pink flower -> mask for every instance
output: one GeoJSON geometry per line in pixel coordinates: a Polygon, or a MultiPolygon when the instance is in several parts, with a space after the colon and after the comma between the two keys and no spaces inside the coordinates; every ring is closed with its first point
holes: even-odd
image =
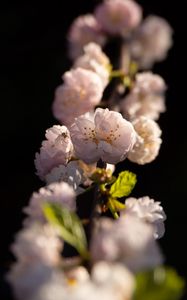
{"type": "Polygon", "coordinates": [[[91,251],[92,257],[94,261],[102,260],[111,261],[118,261],[125,264],[129,268],[134,271],[140,271],[152,268],[162,263],[162,256],[160,252],[157,244],[153,236],[153,230],[152,226],[147,224],[140,219],[134,216],[128,214],[124,217],[120,217],[117,221],[105,218],[101,218],[97,223],[91,242],[91,251]]]}
{"type": "Polygon", "coordinates": [[[136,142],[135,142],[134,146],[130,152],[128,154],[128,159],[133,162],[143,165],[152,162],[157,156],[159,152],[162,141],[160,137],[162,132],[161,131],[158,124],[154,121],[145,117],[142,116],[142,117],[135,119],[132,123],[137,134],[136,142]]]}
{"type": "Polygon", "coordinates": [[[162,61],[166,58],[168,51],[172,45],[172,33],[173,33],[172,29],[166,20],[157,16],[148,16],[144,21],[140,27],[137,31],[130,45],[130,50],[133,57],[138,63],[139,67],[145,69],[149,68],[156,62],[162,61]]]}
{"type": "Polygon", "coordinates": [[[46,131],[46,135],[45,135],[47,140],[43,141],[39,153],[36,153],[35,162],[35,166],[37,171],[37,175],[43,180],[45,180],[45,176],[55,167],[61,164],[67,164],[68,162],[71,158],[73,154],[73,147],[68,129],[65,126],[55,125],[47,130],[46,131]]]}
{"type": "Polygon", "coordinates": [[[70,128],[71,137],[74,145],[76,156],[82,160],[87,163],[92,163],[96,162],[100,159],[108,163],[115,164],[125,159],[128,153],[132,148],[134,144],[135,140],[135,132],[131,123],[125,120],[120,113],[112,111],[105,109],[97,108],[95,112],[94,116],[87,114],[83,115],[76,119],[74,124],[70,128]]]}
{"type": "Polygon", "coordinates": [[[84,55],[83,55],[76,60],[74,66],[75,68],[79,67],[81,68],[90,70],[96,73],[100,78],[103,84],[103,88],[104,88],[108,85],[109,81],[110,71],[110,61],[109,59],[102,50],[100,46],[94,43],[90,43],[84,47],[84,55]]]}
{"type": "MultiPolygon", "coordinates": [[[[7,280],[11,283],[15,297],[19,300],[26,300],[24,299],[33,300],[43,300],[49,299],[53,299],[48,297],[49,298],[43,297],[37,297],[37,292],[41,290],[48,284],[49,287],[54,286],[51,290],[53,297],[56,296],[56,292],[57,288],[65,282],[65,280],[62,272],[52,266],[47,265],[40,262],[28,263],[18,261],[18,262],[14,264],[8,274],[7,280]]],[[[62,294],[63,289],[59,290],[62,294]]],[[[55,299],[61,299],[56,297],[55,297],[55,299]]]]}
{"type": "Polygon", "coordinates": [[[95,300],[93,299],[114,300],[124,300],[131,299],[135,289],[135,282],[133,274],[127,269],[124,265],[116,263],[111,263],[104,261],[94,264],[91,275],[92,283],[94,286],[93,292],[93,296],[88,299],[95,300]]]}
{"type": "Polygon", "coordinates": [[[85,180],[84,176],[83,175],[83,171],[79,164],[79,161],[77,160],[75,161],[73,161],[69,162],[65,167],[64,165],[60,165],[52,170],[49,174],[46,175],[46,180],[47,184],[49,184],[53,182],[62,182],[60,181],[67,182],[70,186],[74,187],[73,188],[76,192],[76,194],[78,194],[84,191],[84,189],[79,187],[85,180]]]}
{"type": "Polygon", "coordinates": [[[166,85],[164,79],[160,76],[151,72],[142,72],[136,74],[135,81],[133,89],[133,92],[139,94],[143,95],[148,94],[160,94],[164,93],[166,89],[166,85]]]}
{"type": "Polygon", "coordinates": [[[127,119],[132,121],[136,118],[141,116],[145,116],[151,119],[156,120],[160,117],[160,113],[165,112],[165,102],[164,93],[166,89],[165,82],[162,77],[158,75],[151,72],[143,72],[136,75],[134,85],[131,91],[123,100],[120,105],[123,114],[127,119]]]}
{"type": "Polygon", "coordinates": [[[105,0],[104,2],[97,6],[96,10],[95,11],[95,16],[98,21],[101,25],[104,31],[105,31],[110,34],[115,35],[128,35],[128,33],[138,26],[141,21],[142,17],[142,10],[140,6],[135,2],[131,0],[105,0]]]}
{"type": "Polygon", "coordinates": [[[143,95],[141,98],[139,94],[138,94],[131,92],[130,94],[125,97],[121,104],[120,103],[122,113],[127,120],[129,120],[133,121],[133,120],[142,116],[155,120],[158,120],[160,116],[160,113],[162,113],[166,111],[165,102],[165,97],[162,95],[157,95],[151,94],[143,95]]]}
{"type": "Polygon", "coordinates": [[[26,263],[41,262],[47,265],[55,265],[59,263],[60,259],[60,253],[62,249],[63,244],[57,236],[57,232],[48,224],[42,225],[38,223],[34,223],[27,228],[22,229],[16,236],[16,239],[14,243],[11,248],[13,253],[18,260],[26,263]]]}
{"type": "Polygon", "coordinates": [[[160,202],[156,202],[152,199],[151,199],[147,196],[138,199],[134,198],[127,198],[125,202],[125,210],[121,211],[121,215],[131,214],[143,220],[149,224],[152,224],[154,228],[154,237],[157,238],[161,238],[164,234],[165,230],[164,221],[166,220],[166,216],[162,207],[160,204],[160,202]]]}
{"type": "Polygon", "coordinates": [[[49,202],[53,203],[57,203],[70,210],[73,211],[76,209],[76,205],[75,198],[76,196],[74,191],[73,188],[66,183],[65,182],[62,182],[58,183],[52,183],[46,187],[40,188],[38,192],[34,192],[32,196],[31,197],[30,202],[28,207],[24,208],[24,212],[29,216],[29,219],[34,220],[43,221],[44,219],[42,208],[44,204],[49,202]]]}
{"type": "Polygon", "coordinates": [[[67,72],[63,75],[64,83],[56,89],[54,102],[53,105],[53,112],[55,117],[62,123],[69,126],[73,123],[75,118],[86,112],[93,110],[96,105],[98,105],[101,100],[103,92],[103,86],[101,80],[97,74],[93,71],[87,70],[80,68],[78,68],[67,72]]]}
{"type": "Polygon", "coordinates": [[[83,49],[85,45],[91,42],[94,42],[102,46],[104,45],[106,41],[106,37],[105,36],[101,30],[101,27],[93,15],[89,14],[86,14],[75,19],[71,26],[68,34],[69,50],[69,54],[72,59],[74,59],[83,54],[83,49]]]}

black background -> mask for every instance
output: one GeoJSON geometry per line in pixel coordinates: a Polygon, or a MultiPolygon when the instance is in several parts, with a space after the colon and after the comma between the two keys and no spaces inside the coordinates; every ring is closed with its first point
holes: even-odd
{"type": "MultiPolygon", "coordinates": [[[[36,178],[33,162],[34,156],[44,136],[45,129],[56,123],[51,112],[51,107],[55,87],[61,83],[61,74],[70,67],[66,52],[66,32],[73,19],[77,16],[93,10],[94,5],[99,1],[93,0],[76,0],[60,1],[54,0],[49,3],[41,1],[36,2],[32,1],[16,2],[8,4],[1,8],[0,23],[0,40],[1,44],[0,67],[0,94],[1,112],[0,116],[1,124],[0,129],[1,151],[1,167],[0,172],[1,176],[0,217],[1,222],[0,229],[0,268],[2,277],[13,258],[8,250],[14,235],[21,227],[21,223],[23,218],[22,207],[26,205],[33,190],[37,190],[43,184],[36,178]]],[[[174,29],[174,46],[166,61],[155,66],[154,70],[164,77],[168,85],[167,100],[167,113],[162,116],[159,122],[163,130],[163,144],[158,158],[154,163],[141,167],[125,162],[124,167],[136,172],[138,176],[138,183],[133,195],[139,196],[148,195],[158,201],[162,202],[168,217],[166,224],[166,235],[161,241],[161,245],[166,257],[166,263],[176,268],[181,275],[187,276],[187,266],[186,257],[187,253],[186,238],[187,217],[186,204],[187,200],[186,179],[187,162],[186,105],[186,85],[185,62],[186,58],[184,46],[187,34],[185,30],[185,10],[183,1],[172,1],[160,0],[154,1],[144,0],[138,2],[143,5],[145,14],[157,14],[167,19],[174,29]]],[[[0,299],[7,299],[7,287],[3,283],[0,295],[0,299]]]]}

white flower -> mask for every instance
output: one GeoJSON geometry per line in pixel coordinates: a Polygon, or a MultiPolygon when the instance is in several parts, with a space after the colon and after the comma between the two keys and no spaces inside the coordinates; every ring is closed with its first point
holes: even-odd
{"type": "Polygon", "coordinates": [[[156,62],[161,61],[166,58],[168,51],[172,45],[172,33],[173,33],[172,29],[166,20],[157,16],[148,16],[143,22],[141,26],[138,29],[130,45],[131,54],[135,60],[137,60],[139,67],[147,69],[151,67],[156,62]]]}
{"type": "Polygon", "coordinates": [[[68,184],[64,182],[59,182],[61,183],[52,183],[49,185],[45,187],[39,189],[39,192],[34,192],[30,200],[29,206],[25,208],[24,207],[24,212],[29,215],[29,218],[33,220],[44,220],[43,212],[42,211],[42,207],[46,202],[57,203],[72,211],[76,209],[75,197],[75,193],[72,187],[68,185],[68,184]]]}
{"type": "Polygon", "coordinates": [[[72,59],[74,59],[83,54],[83,50],[84,46],[91,42],[94,42],[102,46],[104,45],[106,41],[106,37],[105,36],[101,30],[101,27],[93,15],[89,14],[85,14],[87,15],[80,16],[74,20],[72,24],[68,33],[69,50],[69,54],[72,59]]]}
{"type": "Polygon", "coordinates": [[[158,155],[162,141],[160,137],[162,132],[161,131],[158,125],[155,121],[152,120],[142,116],[142,117],[135,119],[132,123],[137,134],[137,138],[133,148],[128,154],[128,159],[131,161],[142,165],[148,163],[152,162],[158,155]]]}
{"type": "Polygon", "coordinates": [[[59,166],[53,169],[46,177],[47,184],[49,184],[53,182],[62,181],[66,182],[70,185],[75,189],[82,183],[83,172],[79,166],[79,165],[78,161],[70,161],[66,166],[62,165],[59,166]]]}
{"type": "Polygon", "coordinates": [[[123,262],[127,266],[134,271],[139,271],[152,268],[162,263],[162,256],[157,245],[155,240],[153,236],[153,229],[151,225],[147,224],[140,219],[134,216],[128,214],[124,217],[120,217],[116,222],[110,219],[102,218],[96,225],[95,231],[92,238],[91,245],[91,252],[93,260],[98,261],[98,260],[115,261],[123,262]]]}
{"type": "MultiPolygon", "coordinates": [[[[8,281],[9,281],[13,288],[13,292],[18,300],[39,300],[35,297],[35,293],[47,284],[53,286],[55,285],[57,288],[57,282],[59,288],[63,283],[64,279],[62,274],[55,269],[54,267],[43,264],[39,262],[35,263],[31,263],[27,264],[22,262],[18,262],[13,265],[7,276],[8,281]]],[[[60,291],[60,296],[62,296],[62,288],[60,291]]],[[[45,298],[39,298],[42,300],[48,300],[45,298]]],[[[54,298],[57,300],[59,300],[62,298],[54,298]]],[[[55,291],[55,289],[52,289],[51,292],[55,291]]],[[[57,295],[54,293],[53,297],[57,295]]],[[[53,298],[47,298],[52,300],[53,298]]]]}
{"type": "Polygon", "coordinates": [[[103,85],[99,76],[94,72],[90,70],[86,70],[81,68],[78,68],[67,72],[63,75],[64,83],[56,89],[54,102],[53,105],[53,112],[55,117],[62,123],[68,126],[72,124],[75,118],[86,112],[93,110],[96,105],[98,105],[101,100],[103,92],[103,85]]]}
{"type": "Polygon", "coordinates": [[[164,221],[166,220],[166,216],[162,207],[160,204],[160,202],[156,202],[152,199],[151,199],[147,196],[138,199],[134,198],[127,198],[125,202],[125,210],[121,211],[121,215],[132,214],[138,217],[148,223],[153,225],[154,227],[154,237],[157,238],[161,238],[164,234],[165,230],[164,221]]]}
{"type": "Polygon", "coordinates": [[[131,0],[105,0],[104,2],[97,6],[95,12],[95,16],[98,21],[102,26],[103,30],[112,35],[120,35],[125,36],[135,28],[138,26],[142,18],[142,10],[140,6],[135,2],[131,0]]]}
{"type": "Polygon", "coordinates": [[[43,180],[45,180],[45,177],[52,169],[60,164],[67,164],[68,162],[71,158],[73,154],[73,146],[70,137],[68,129],[64,126],[56,125],[46,130],[46,135],[45,135],[47,140],[43,141],[40,149],[40,153],[36,153],[35,162],[35,166],[37,170],[37,175],[43,180]]]}
{"type": "Polygon", "coordinates": [[[157,74],[153,74],[152,72],[140,72],[142,73],[137,73],[135,77],[135,81],[134,85],[133,90],[134,93],[143,94],[162,94],[166,89],[166,85],[164,80],[161,76],[157,74]]]}
{"type": "Polygon", "coordinates": [[[74,66],[75,68],[79,67],[81,68],[90,70],[96,73],[101,79],[104,88],[108,85],[110,73],[110,62],[109,58],[105,55],[100,46],[94,43],[90,43],[84,47],[84,54],[75,61],[74,66]]]}
{"type": "Polygon", "coordinates": [[[134,289],[135,284],[134,280],[134,276],[123,266],[118,264],[111,264],[104,262],[100,262],[95,264],[91,272],[91,277],[87,270],[83,267],[77,267],[63,274],[63,276],[57,273],[52,273],[46,281],[42,282],[41,285],[34,289],[31,293],[31,298],[27,294],[27,299],[32,300],[60,300],[64,299],[71,300],[86,300],[88,299],[93,300],[97,299],[110,300],[127,300],[131,299],[134,289]]]}
{"type": "Polygon", "coordinates": [[[132,148],[134,144],[135,140],[135,132],[131,123],[125,120],[120,113],[112,111],[105,109],[98,108],[95,112],[94,116],[87,114],[83,115],[76,119],[74,124],[70,128],[71,137],[74,145],[76,156],[87,163],[92,163],[96,162],[100,159],[108,163],[115,164],[120,161],[124,160],[128,153],[132,148]]]}
{"type": "Polygon", "coordinates": [[[14,243],[11,248],[12,251],[19,261],[27,263],[43,263],[47,265],[56,265],[60,260],[60,253],[62,250],[62,242],[57,236],[57,231],[48,224],[43,225],[41,224],[33,223],[30,227],[22,229],[16,236],[16,239],[14,243]]]}
{"type": "Polygon", "coordinates": [[[126,118],[131,121],[139,117],[144,116],[153,120],[158,120],[160,116],[160,113],[162,113],[166,111],[165,102],[165,97],[161,95],[159,95],[149,94],[140,96],[139,94],[131,92],[130,94],[126,96],[124,100],[121,103],[121,109],[124,116],[126,118]]]}
{"type": "Polygon", "coordinates": [[[102,299],[126,300],[131,299],[132,295],[134,291],[135,285],[134,277],[133,276],[128,269],[123,266],[124,265],[113,263],[113,264],[105,262],[98,262],[93,266],[91,277],[93,282],[97,288],[96,292],[98,293],[98,297],[92,299],[101,299],[102,294],[103,295],[102,299]]]}
{"type": "Polygon", "coordinates": [[[158,75],[151,72],[144,72],[136,74],[134,85],[131,91],[124,99],[121,103],[121,109],[124,115],[127,119],[131,121],[140,116],[144,116],[156,120],[159,118],[160,114],[166,110],[165,105],[164,91],[166,90],[166,86],[163,78],[158,75]]]}

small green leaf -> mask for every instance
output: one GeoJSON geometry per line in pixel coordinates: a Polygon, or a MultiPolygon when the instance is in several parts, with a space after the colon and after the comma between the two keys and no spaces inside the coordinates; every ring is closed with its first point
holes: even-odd
{"type": "Polygon", "coordinates": [[[117,219],[119,218],[118,213],[119,211],[124,209],[125,207],[125,205],[117,200],[112,198],[110,198],[107,203],[107,207],[111,212],[114,218],[117,219]]]}
{"type": "Polygon", "coordinates": [[[131,61],[129,71],[130,76],[134,76],[137,72],[138,70],[138,66],[137,62],[133,61],[131,61]]]}
{"type": "Polygon", "coordinates": [[[110,195],[114,198],[121,198],[125,196],[128,196],[132,191],[137,181],[136,176],[134,173],[128,171],[124,171],[120,173],[116,181],[114,182],[110,188],[110,195]]]}
{"type": "Polygon", "coordinates": [[[71,212],[65,208],[62,208],[60,205],[52,203],[45,203],[43,207],[44,214],[49,223],[59,228],[59,233],[63,239],[65,241],[75,248],[83,258],[88,259],[89,256],[87,248],[87,242],[85,232],[81,221],[75,213],[71,212]]]}
{"type": "Polygon", "coordinates": [[[110,204],[116,212],[121,210],[125,209],[125,204],[124,204],[117,200],[112,198],[113,199],[109,199],[108,204],[109,202],[109,206],[110,204]]]}
{"type": "Polygon", "coordinates": [[[114,78],[124,78],[125,75],[123,71],[121,70],[111,70],[110,75],[110,80],[112,80],[114,78]]]}
{"type": "Polygon", "coordinates": [[[114,218],[114,219],[118,219],[119,217],[119,216],[116,209],[114,202],[113,204],[113,199],[109,199],[107,203],[107,206],[108,208],[111,212],[114,218]]]}
{"type": "Polygon", "coordinates": [[[133,300],[179,300],[182,296],[185,284],[184,280],[178,275],[174,269],[170,268],[159,267],[154,270],[155,271],[149,272],[141,273],[136,276],[136,289],[135,294],[133,300]]]}
{"type": "Polygon", "coordinates": [[[132,80],[131,80],[130,76],[126,75],[125,77],[124,75],[123,81],[123,85],[124,83],[125,87],[130,88],[132,84],[132,80]]]}

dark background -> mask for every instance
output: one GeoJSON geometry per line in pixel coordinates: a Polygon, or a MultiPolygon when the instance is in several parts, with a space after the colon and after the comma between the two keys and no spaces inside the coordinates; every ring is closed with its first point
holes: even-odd
{"type": "MultiPolygon", "coordinates": [[[[15,2],[1,8],[0,17],[0,40],[1,44],[0,67],[0,92],[1,114],[0,139],[2,143],[1,165],[0,228],[0,274],[2,278],[12,260],[12,256],[8,250],[13,239],[14,233],[20,229],[23,216],[21,211],[23,206],[27,205],[31,193],[43,184],[36,178],[33,162],[35,153],[39,148],[44,136],[45,129],[56,123],[51,112],[51,106],[55,87],[60,84],[62,73],[69,68],[70,63],[67,59],[66,50],[66,32],[73,19],[77,16],[93,10],[94,5],[99,1],[93,0],[75,0],[61,1],[53,0],[48,4],[42,1],[37,3],[33,1],[15,2]]],[[[186,97],[186,77],[184,64],[186,59],[184,45],[187,33],[185,29],[184,3],[173,1],[160,0],[154,1],[144,0],[138,2],[143,5],[145,14],[157,14],[167,19],[174,29],[174,48],[170,51],[168,59],[164,62],[155,66],[154,71],[162,75],[165,79],[169,88],[167,94],[167,113],[162,116],[159,122],[163,130],[163,144],[158,158],[154,163],[141,167],[125,162],[124,166],[138,174],[138,183],[134,193],[138,196],[148,195],[156,200],[161,201],[167,214],[166,231],[165,237],[161,241],[161,245],[166,257],[166,263],[176,268],[181,275],[187,276],[187,265],[186,258],[187,254],[186,237],[187,213],[186,208],[187,194],[186,185],[187,154],[186,115],[185,107],[186,97]]],[[[3,282],[0,294],[0,299],[8,299],[8,287],[3,282]]]]}

